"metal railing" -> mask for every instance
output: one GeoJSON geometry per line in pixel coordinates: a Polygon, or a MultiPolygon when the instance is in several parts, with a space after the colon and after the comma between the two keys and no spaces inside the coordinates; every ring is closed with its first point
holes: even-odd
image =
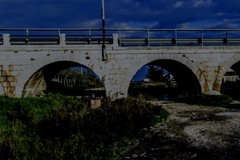
{"type": "Polygon", "coordinates": [[[119,43],[123,46],[137,46],[135,45],[142,46],[204,46],[235,45],[240,45],[240,29],[121,29],[118,31],[119,35],[119,43]]]}
{"type": "MultiPolygon", "coordinates": [[[[20,28],[17,29],[13,28],[8,29],[4,28],[6,29],[0,29],[0,44],[3,44],[4,40],[4,36],[2,35],[6,34],[9,35],[8,41],[9,40],[9,45],[55,45],[60,44],[61,40],[61,38],[63,38],[64,43],[67,45],[73,45],[94,44],[102,44],[102,36],[101,29],[92,28],[90,29],[70,29],[64,28],[66,29],[48,28],[28,28],[30,29],[20,28]],[[64,35],[64,37],[61,37],[61,35],[64,35]]],[[[112,35],[106,35],[106,40],[107,44],[112,44],[112,35]]]]}
{"type": "MultiPolygon", "coordinates": [[[[232,46],[236,46],[240,45],[240,29],[127,29],[109,28],[105,28],[105,41],[106,45],[114,43],[120,46],[217,46],[221,45],[232,46]],[[117,35],[117,39],[113,39],[113,34],[117,35]]],[[[30,29],[22,28],[0,28],[0,45],[4,45],[4,43],[9,42],[6,44],[13,45],[57,45],[63,43],[66,45],[74,45],[97,44],[103,44],[102,28],[61,28],[62,29],[54,28],[28,28],[30,29]]]]}

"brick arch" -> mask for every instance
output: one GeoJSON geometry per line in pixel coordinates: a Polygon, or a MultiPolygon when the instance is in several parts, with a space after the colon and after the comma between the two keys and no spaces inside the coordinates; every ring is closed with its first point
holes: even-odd
{"type": "Polygon", "coordinates": [[[207,79],[202,70],[203,66],[200,66],[192,61],[188,59],[181,54],[180,53],[177,57],[175,54],[174,58],[171,54],[160,54],[160,53],[153,56],[148,55],[135,62],[132,62],[131,70],[129,72],[127,77],[126,75],[125,83],[128,87],[126,88],[129,88],[131,81],[135,74],[145,65],[149,64],[154,61],[161,60],[172,60],[178,62],[186,67],[190,70],[191,70],[198,80],[202,92],[205,92],[207,89],[206,84],[207,79]]]}
{"type": "Polygon", "coordinates": [[[99,65],[94,65],[85,60],[82,60],[77,57],[73,56],[69,57],[70,56],[60,56],[56,54],[52,56],[54,57],[48,58],[49,57],[43,58],[30,64],[19,74],[18,79],[16,86],[16,96],[20,97],[21,96],[23,95],[23,91],[26,84],[31,77],[41,69],[45,66],[47,66],[47,65],[59,62],[72,62],[77,64],[82,65],[88,68],[94,72],[100,79],[103,77],[103,73],[99,65]]]}
{"type": "Polygon", "coordinates": [[[219,79],[222,79],[225,74],[229,68],[233,67],[232,66],[240,61],[240,55],[239,54],[235,54],[235,55],[225,61],[221,67],[220,71],[219,69],[219,74],[218,75],[219,79]]]}
{"type": "Polygon", "coordinates": [[[239,62],[240,62],[240,56],[239,54],[235,54],[235,55],[225,61],[221,66],[217,76],[216,75],[215,86],[220,86],[217,88],[220,92],[221,87],[220,89],[222,82],[222,80],[224,76],[228,70],[229,69],[235,64],[239,62]]]}

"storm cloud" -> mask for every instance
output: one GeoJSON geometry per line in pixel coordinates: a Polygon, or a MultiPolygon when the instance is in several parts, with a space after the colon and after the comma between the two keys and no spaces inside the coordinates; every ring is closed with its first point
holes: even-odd
{"type": "MultiPolygon", "coordinates": [[[[239,10],[240,6],[240,1],[236,0],[229,1],[225,0],[164,0],[105,0],[106,23],[106,27],[139,28],[240,28],[240,14],[239,10]]],[[[101,0],[40,0],[0,0],[0,28],[13,28],[26,27],[31,28],[35,27],[39,28],[42,27],[46,28],[50,27],[59,28],[78,28],[76,27],[85,28],[97,28],[101,26],[101,0]]]]}

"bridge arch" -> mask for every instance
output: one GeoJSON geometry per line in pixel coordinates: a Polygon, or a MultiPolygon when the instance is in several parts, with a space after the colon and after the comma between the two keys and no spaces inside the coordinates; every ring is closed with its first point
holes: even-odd
{"type": "Polygon", "coordinates": [[[183,89],[184,87],[188,87],[188,91],[190,91],[195,94],[198,93],[206,92],[208,89],[207,79],[205,74],[204,73],[202,68],[204,68],[204,67],[198,64],[184,56],[185,55],[179,54],[178,56],[174,56],[174,57],[170,54],[156,54],[156,55],[152,57],[148,56],[145,58],[141,58],[141,62],[132,62],[132,64],[134,64],[131,69],[128,76],[126,76],[130,78],[126,81],[126,84],[128,84],[128,88],[129,90],[130,83],[134,76],[143,66],[148,65],[155,65],[160,66],[166,69],[167,70],[175,77],[178,84],[183,89]],[[180,76],[183,75],[185,76],[180,76]]]}
{"type": "MultiPolygon", "coordinates": [[[[223,77],[227,71],[229,69],[235,66],[235,70],[236,70],[235,72],[237,73],[237,67],[240,61],[240,56],[239,54],[235,54],[235,55],[225,61],[221,67],[219,71],[219,73],[217,77],[217,79],[218,77],[217,82],[221,81],[223,77]]],[[[240,75],[239,73],[238,75],[240,75]]]]}
{"type": "Polygon", "coordinates": [[[216,75],[215,85],[214,85],[216,90],[220,92],[222,90],[221,86],[222,88],[222,81],[225,75],[229,69],[232,69],[240,78],[240,56],[239,54],[235,54],[235,55],[225,61],[222,66],[221,66],[217,76],[216,75]]]}
{"type": "Polygon", "coordinates": [[[43,89],[47,87],[47,85],[43,78],[44,78],[43,72],[50,74],[51,74],[50,77],[55,73],[62,70],[75,65],[78,66],[83,66],[93,71],[96,74],[97,78],[98,76],[101,80],[103,76],[103,73],[100,65],[95,65],[83,59],[83,60],[76,56],[60,56],[56,54],[51,57],[52,58],[47,57],[40,60],[32,63],[27,66],[26,69],[21,72],[18,79],[16,91],[16,96],[19,96],[18,97],[31,94],[31,92],[35,92],[32,95],[41,93],[43,89]],[[35,87],[38,87],[35,85],[38,85],[42,87],[41,89],[35,87]],[[53,68],[51,70],[51,67],[55,67],[53,68]]]}
{"type": "Polygon", "coordinates": [[[176,80],[178,91],[183,93],[194,94],[198,94],[202,92],[201,87],[198,80],[196,76],[188,67],[181,63],[177,61],[171,60],[161,59],[163,60],[156,60],[145,65],[152,65],[161,67],[167,70],[174,78],[176,80]]]}

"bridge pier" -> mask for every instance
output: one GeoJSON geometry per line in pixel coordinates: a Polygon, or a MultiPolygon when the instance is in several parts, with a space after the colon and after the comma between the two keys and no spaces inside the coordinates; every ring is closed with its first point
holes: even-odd
{"type": "Polygon", "coordinates": [[[106,95],[108,99],[113,100],[124,98],[128,97],[127,96],[127,90],[123,88],[116,88],[116,86],[108,86],[106,89],[106,95]]]}
{"type": "MultiPolygon", "coordinates": [[[[112,66],[110,70],[107,72],[110,72],[106,75],[104,77],[102,80],[104,84],[106,92],[106,97],[112,100],[120,99],[122,98],[126,98],[128,94],[128,83],[130,82],[126,82],[127,73],[128,73],[127,69],[123,67],[118,66],[117,68],[116,65],[112,64],[111,67],[112,66]],[[116,68],[113,67],[115,66],[116,68]]],[[[109,64],[108,67],[109,68],[109,64]]]]}
{"type": "Polygon", "coordinates": [[[203,94],[210,95],[220,95],[222,94],[218,91],[214,90],[210,90],[208,91],[203,93],[203,94]]]}
{"type": "Polygon", "coordinates": [[[5,94],[4,95],[12,97],[16,95],[15,86],[16,88],[16,83],[17,79],[15,75],[13,75],[14,69],[13,65],[8,65],[7,69],[6,67],[5,69],[3,65],[0,65],[0,95],[3,94],[1,95],[5,94]]]}

